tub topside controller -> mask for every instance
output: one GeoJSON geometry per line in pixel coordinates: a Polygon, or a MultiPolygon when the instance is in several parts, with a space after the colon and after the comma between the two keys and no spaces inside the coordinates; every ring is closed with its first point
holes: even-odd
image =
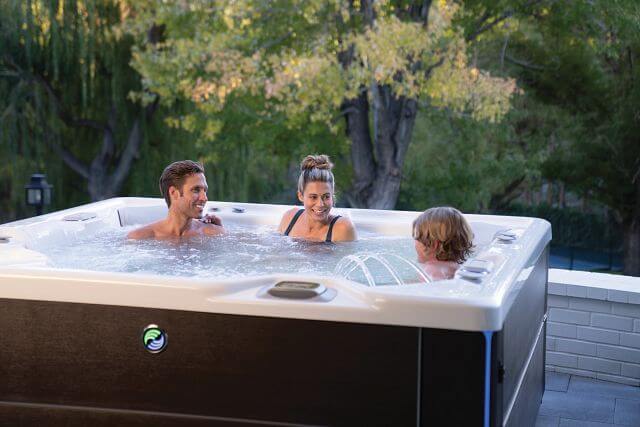
{"type": "Polygon", "coordinates": [[[305,282],[283,281],[275,284],[267,291],[270,295],[281,298],[302,299],[307,299],[317,297],[321,295],[327,291],[327,288],[323,284],[312,282],[305,282]]]}

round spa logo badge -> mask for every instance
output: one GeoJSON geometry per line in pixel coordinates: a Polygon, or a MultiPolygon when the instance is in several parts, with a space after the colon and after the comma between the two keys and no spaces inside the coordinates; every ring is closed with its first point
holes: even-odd
{"type": "Polygon", "coordinates": [[[144,328],[142,338],[145,349],[151,353],[159,353],[163,351],[166,347],[168,343],[168,336],[165,331],[159,328],[156,324],[151,324],[144,328]]]}

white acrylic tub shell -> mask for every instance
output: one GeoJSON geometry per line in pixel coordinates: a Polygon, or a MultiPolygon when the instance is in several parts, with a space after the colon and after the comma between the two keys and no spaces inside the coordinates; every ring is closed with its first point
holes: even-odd
{"type": "MultiPolygon", "coordinates": [[[[258,316],[439,328],[475,331],[500,330],[511,304],[535,263],[552,238],[549,222],[533,218],[475,215],[466,215],[475,235],[475,243],[486,247],[476,258],[493,260],[494,270],[479,282],[458,278],[426,284],[370,287],[338,277],[288,273],[231,278],[222,280],[134,273],[103,272],[49,267],[47,256],[27,248],[36,239],[65,239],[80,233],[92,232],[106,227],[148,223],[163,217],[167,211],[163,199],[139,198],[115,198],[0,226],[0,237],[9,237],[8,243],[0,243],[0,298],[86,303],[258,316]],[[281,299],[265,295],[264,289],[282,280],[320,282],[336,291],[336,297],[330,301],[281,299]],[[517,237],[513,243],[503,243],[493,238],[496,231],[511,229],[517,237]],[[65,216],[88,213],[95,217],[82,221],[64,221],[65,216]]],[[[411,236],[411,222],[420,212],[338,209],[340,214],[350,216],[358,230],[393,236],[411,236]]],[[[208,202],[207,209],[215,206],[225,224],[236,223],[251,227],[277,225],[282,214],[292,206],[222,202],[208,202]],[[244,208],[244,213],[233,212],[234,207],[244,208]]]]}

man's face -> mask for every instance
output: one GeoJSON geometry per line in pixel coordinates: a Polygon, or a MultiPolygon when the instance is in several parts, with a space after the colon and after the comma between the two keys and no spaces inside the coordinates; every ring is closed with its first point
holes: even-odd
{"type": "Polygon", "coordinates": [[[171,208],[176,209],[181,213],[190,218],[198,218],[202,217],[205,204],[207,201],[207,193],[208,187],[204,174],[199,173],[189,175],[185,178],[181,193],[176,187],[171,186],[169,190],[171,198],[171,208]]]}

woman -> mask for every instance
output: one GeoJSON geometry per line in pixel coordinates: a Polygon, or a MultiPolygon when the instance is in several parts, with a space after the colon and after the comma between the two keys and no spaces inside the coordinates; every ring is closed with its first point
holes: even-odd
{"type": "Polygon", "coordinates": [[[345,241],[352,241],[356,239],[356,234],[354,226],[349,218],[330,214],[334,203],[334,177],[331,171],[333,165],[327,155],[308,155],[301,163],[301,171],[298,181],[298,198],[303,204],[303,208],[294,208],[284,213],[279,226],[279,232],[288,236],[314,241],[334,242],[345,241]]]}

